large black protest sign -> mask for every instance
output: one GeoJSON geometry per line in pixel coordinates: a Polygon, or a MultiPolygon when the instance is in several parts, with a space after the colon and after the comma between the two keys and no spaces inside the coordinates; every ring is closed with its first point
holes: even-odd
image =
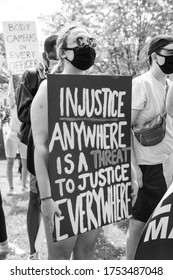
{"type": "Polygon", "coordinates": [[[172,251],[173,243],[173,183],[169,188],[164,196],[154,211],[147,223],[144,229],[139,242],[135,255],[135,259],[140,260],[173,260],[173,249],[172,251]]]}
{"type": "Polygon", "coordinates": [[[130,132],[131,110],[131,77],[92,76],[80,75],[48,75],[48,103],[49,125],[49,171],[51,183],[52,196],[57,203],[62,213],[60,218],[55,217],[55,223],[54,240],[60,240],[127,218],[131,216],[131,185],[130,162],[130,132]]]}

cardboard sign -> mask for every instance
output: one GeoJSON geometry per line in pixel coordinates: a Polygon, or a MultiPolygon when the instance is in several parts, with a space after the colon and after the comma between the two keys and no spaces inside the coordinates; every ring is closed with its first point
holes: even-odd
{"type": "Polygon", "coordinates": [[[62,240],[66,238],[122,220],[131,216],[131,183],[130,160],[130,134],[131,112],[131,77],[92,76],[82,75],[48,75],[48,102],[49,124],[49,171],[53,198],[57,203],[62,213],[60,218],[55,217],[55,230],[53,236],[55,241],[62,240]]]}
{"type": "Polygon", "coordinates": [[[136,252],[135,259],[138,260],[173,260],[173,249],[172,251],[173,243],[173,183],[169,188],[164,196],[154,211],[147,223],[144,229],[139,242],[136,252]]]}
{"type": "Polygon", "coordinates": [[[35,22],[29,21],[26,22],[22,21],[16,22],[18,21],[13,21],[11,22],[3,22],[3,32],[5,44],[6,54],[8,67],[14,75],[15,74],[21,74],[23,73],[25,69],[34,67],[38,63],[39,59],[39,49],[37,37],[36,28],[35,22]]]}

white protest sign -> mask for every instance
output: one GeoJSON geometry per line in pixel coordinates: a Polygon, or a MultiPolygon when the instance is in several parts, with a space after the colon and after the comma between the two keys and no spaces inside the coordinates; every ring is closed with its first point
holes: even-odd
{"type": "Polygon", "coordinates": [[[35,66],[38,62],[39,58],[39,49],[37,37],[36,28],[35,22],[27,21],[12,21],[10,22],[3,22],[3,32],[5,44],[7,61],[8,67],[12,72],[14,74],[22,74],[26,68],[30,68],[35,66]]]}

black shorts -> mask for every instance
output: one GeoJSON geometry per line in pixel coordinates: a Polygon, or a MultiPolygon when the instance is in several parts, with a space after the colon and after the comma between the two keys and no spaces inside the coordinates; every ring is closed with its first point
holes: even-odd
{"type": "Polygon", "coordinates": [[[150,216],[156,207],[167,190],[167,186],[164,175],[163,174],[163,167],[162,163],[157,165],[139,165],[143,174],[143,187],[139,189],[138,194],[138,196],[132,211],[132,215],[134,219],[141,221],[146,223],[148,220],[150,216]]]}

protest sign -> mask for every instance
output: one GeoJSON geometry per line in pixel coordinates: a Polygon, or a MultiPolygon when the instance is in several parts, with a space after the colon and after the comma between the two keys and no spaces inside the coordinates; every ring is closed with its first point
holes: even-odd
{"type": "Polygon", "coordinates": [[[39,59],[39,48],[37,38],[36,27],[35,22],[29,21],[23,22],[25,21],[12,21],[10,22],[3,22],[3,32],[5,44],[6,54],[8,67],[14,75],[15,74],[22,74],[26,68],[30,68],[35,66],[38,63],[39,59]]]}
{"type": "Polygon", "coordinates": [[[158,205],[149,219],[144,229],[142,234],[136,251],[135,258],[137,260],[173,260],[173,249],[172,251],[173,243],[173,183],[169,188],[164,196],[158,205]]]}
{"type": "Polygon", "coordinates": [[[49,171],[52,195],[62,213],[60,218],[55,217],[55,228],[53,236],[54,241],[61,240],[112,223],[131,217],[131,183],[130,160],[130,134],[131,112],[131,77],[94,76],[82,75],[48,75],[48,99],[49,133],[49,171]]]}

